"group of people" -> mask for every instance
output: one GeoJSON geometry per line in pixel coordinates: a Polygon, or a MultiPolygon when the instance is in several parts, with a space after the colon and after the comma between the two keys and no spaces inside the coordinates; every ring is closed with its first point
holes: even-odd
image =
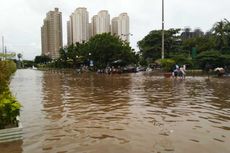
{"type": "Polygon", "coordinates": [[[186,71],[186,65],[181,66],[180,68],[179,65],[175,65],[175,67],[172,73],[172,77],[175,78],[180,77],[181,79],[185,79],[186,71]]]}
{"type": "Polygon", "coordinates": [[[214,72],[216,72],[218,76],[218,77],[222,77],[225,73],[225,69],[221,67],[218,67],[214,69],[214,72]]]}
{"type": "Polygon", "coordinates": [[[103,73],[104,74],[119,74],[123,72],[122,70],[124,70],[119,66],[115,68],[113,65],[112,67],[108,66],[104,69],[98,69],[97,72],[99,74],[103,73]]]}

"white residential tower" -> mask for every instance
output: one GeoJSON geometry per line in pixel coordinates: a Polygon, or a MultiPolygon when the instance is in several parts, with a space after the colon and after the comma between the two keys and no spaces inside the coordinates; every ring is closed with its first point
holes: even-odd
{"type": "Polygon", "coordinates": [[[41,28],[41,35],[42,51],[42,55],[46,55],[53,59],[55,59],[59,57],[59,51],[62,46],[62,13],[60,12],[59,11],[56,7],[54,11],[49,11],[46,16],[46,17],[43,22],[43,26],[41,28]]]}

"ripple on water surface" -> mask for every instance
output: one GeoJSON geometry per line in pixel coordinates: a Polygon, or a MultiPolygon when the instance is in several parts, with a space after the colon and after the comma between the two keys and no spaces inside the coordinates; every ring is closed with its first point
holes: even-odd
{"type": "Polygon", "coordinates": [[[204,77],[187,77],[186,80],[173,80],[145,73],[114,75],[78,74],[67,71],[46,71],[18,70],[11,83],[11,89],[24,106],[21,113],[22,122],[24,129],[24,136],[23,143],[14,142],[6,144],[1,144],[0,148],[4,148],[9,152],[16,150],[16,152],[31,152],[35,153],[46,152],[67,152],[73,153],[77,152],[98,153],[106,152],[117,153],[150,153],[154,152],[169,153],[173,152],[182,153],[186,152],[193,153],[199,152],[206,153],[225,153],[230,152],[229,141],[230,143],[230,84],[229,79],[218,79],[214,78],[208,79],[204,77]]]}

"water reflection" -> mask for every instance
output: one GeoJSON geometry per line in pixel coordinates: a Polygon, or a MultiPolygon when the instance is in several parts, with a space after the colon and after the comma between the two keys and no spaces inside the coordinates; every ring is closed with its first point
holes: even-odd
{"type": "Polygon", "coordinates": [[[21,153],[22,151],[22,141],[20,140],[21,141],[16,141],[8,143],[0,143],[0,145],[1,153],[21,153]]]}
{"type": "MultiPolygon", "coordinates": [[[[162,77],[144,73],[117,75],[77,74],[73,72],[65,71],[43,71],[19,70],[13,80],[11,86],[18,99],[23,103],[22,117],[24,130],[24,137],[23,144],[15,145],[14,149],[21,148],[24,150],[19,152],[31,152],[35,153],[46,152],[65,152],[72,153],[79,152],[96,153],[109,152],[113,153],[122,152],[138,153],[142,152],[149,153],[155,152],[168,153],[175,152],[180,153],[189,152],[193,153],[198,152],[209,153],[230,152],[230,148],[228,144],[230,141],[230,99],[230,84],[229,79],[220,79],[214,78],[208,79],[204,77],[187,77],[186,80],[176,80],[166,79],[162,77]]],[[[10,143],[12,147],[15,144],[10,143]]]]}
{"type": "Polygon", "coordinates": [[[68,151],[69,149],[78,150],[80,146],[90,146],[99,140],[101,142],[111,140],[106,144],[112,143],[112,141],[117,141],[117,143],[127,143],[128,141],[124,137],[115,135],[113,131],[122,131],[127,124],[126,117],[129,112],[128,108],[129,96],[128,91],[130,83],[130,77],[126,77],[122,79],[118,76],[113,76],[89,74],[77,75],[74,73],[66,73],[58,71],[50,71],[44,72],[43,83],[43,91],[44,97],[42,102],[44,107],[43,111],[45,115],[46,123],[44,131],[45,134],[43,144],[43,150],[55,151],[59,150],[64,151],[68,151]],[[65,146],[69,143],[68,147],[65,146]]]}

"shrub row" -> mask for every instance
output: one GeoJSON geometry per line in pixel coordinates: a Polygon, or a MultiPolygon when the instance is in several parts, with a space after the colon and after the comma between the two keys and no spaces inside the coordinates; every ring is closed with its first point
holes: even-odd
{"type": "Polygon", "coordinates": [[[12,127],[17,125],[17,122],[16,117],[19,115],[21,106],[20,104],[11,93],[9,89],[9,83],[11,75],[16,71],[16,64],[12,61],[0,61],[0,129],[6,128],[8,127],[12,127]]]}

